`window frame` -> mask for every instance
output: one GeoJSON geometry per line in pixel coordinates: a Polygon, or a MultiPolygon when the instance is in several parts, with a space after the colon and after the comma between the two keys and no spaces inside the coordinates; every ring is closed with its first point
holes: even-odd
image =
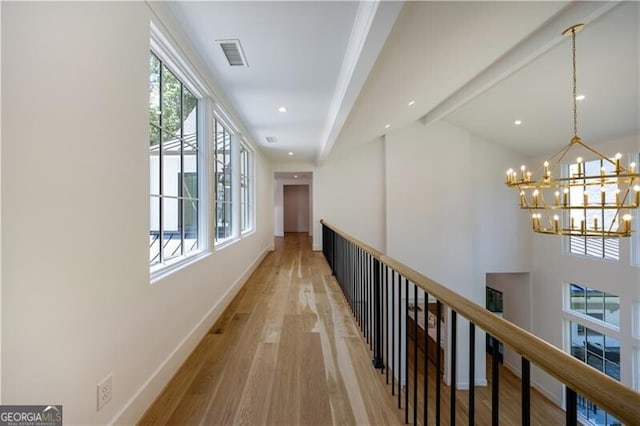
{"type": "Polygon", "coordinates": [[[240,180],[240,195],[239,199],[240,203],[239,207],[240,211],[240,230],[242,236],[247,235],[253,232],[255,228],[255,209],[254,190],[255,186],[254,175],[254,153],[249,144],[243,138],[239,144],[240,168],[239,166],[240,180]],[[246,190],[243,194],[243,185],[246,185],[246,190]],[[243,159],[243,154],[247,156],[243,159]]]}
{"type": "MultiPolygon", "coordinates": [[[[208,199],[208,172],[207,159],[209,150],[207,140],[206,112],[208,108],[207,91],[200,79],[185,59],[183,54],[176,48],[155,24],[150,22],[150,47],[148,51],[149,61],[152,54],[160,61],[160,74],[162,74],[162,68],[163,64],[181,84],[181,105],[184,101],[183,88],[187,89],[196,100],[196,124],[195,128],[197,144],[197,153],[196,166],[198,194],[196,198],[198,205],[196,215],[198,225],[196,233],[198,244],[197,249],[163,261],[160,253],[161,261],[154,264],[149,263],[150,280],[152,284],[179,269],[208,255],[208,215],[207,211],[208,199]]],[[[160,241],[162,238],[162,223],[159,223],[160,241]]],[[[149,203],[151,203],[151,187],[149,187],[149,203]]],[[[165,195],[158,193],[159,202],[165,195]]],[[[181,129],[184,124],[184,117],[181,117],[181,129]]],[[[185,174],[181,164],[180,173],[185,174]]],[[[151,219],[151,204],[148,209],[151,219]]],[[[151,230],[151,222],[149,222],[149,233],[151,230]]],[[[184,226],[180,232],[184,234],[184,226]]],[[[164,166],[160,163],[159,170],[164,166]]],[[[158,220],[162,221],[161,214],[158,220]]],[[[152,125],[149,121],[148,128],[152,125]]],[[[159,187],[159,192],[163,191],[159,187]]]]}
{"type": "MultiPolygon", "coordinates": [[[[597,333],[601,335],[605,343],[602,356],[603,360],[603,366],[600,371],[607,375],[606,371],[607,359],[606,342],[607,338],[616,340],[619,344],[621,349],[623,342],[623,338],[620,327],[586,314],[587,308],[585,299],[585,313],[571,309],[571,287],[574,285],[585,289],[585,297],[589,289],[597,291],[606,296],[603,302],[603,313],[606,299],[607,292],[603,290],[597,289],[584,285],[567,282],[564,287],[563,319],[565,332],[564,347],[566,352],[572,356],[590,366],[586,359],[588,347],[585,347],[584,361],[573,354],[573,343],[572,324],[575,324],[578,335],[583,334],[585,343],[587,342],[589,331],[597,333]]],[[[580,420],[590,425],[595,424],[583,416],[581,412],[577,411],[580,420]]],[[[618,359],[618,364],[620,379],[617,379],[622,382],[622,360],[618,359]]],[[[587,399],[578,394],[578,402],[582,397],[587,403],[591,402],[587,399]]],[[[611,415],[599,407],[599,408],[605,412],[605,418],[611,415]]],[[[579,405],[575,408],[579,410],[579,405]]],[[[616,298],[621,296],[614,295],[616,298]]],[[[593,351],[592,353],[597,356],[593,351]]]]}
{"type": "Polygon", "coordinates": [[[235,176],[236,162],[234,158],[237,150],[235,149],[237,132],[233,126],[223,117],[219,109],[216,109],[213,114],[212,129],[213,149],[212,147],[213,159],[213,211],[212,218],[213,222],[212,227],[214,233],[213,238],[215,248],[218,249],[225,247],[233,242],[237,239],[237,226],[236,213],[235,190],[237,180],[235,176]],[[229,201],[225,201],[229,206],[229,233],[222,238],[218,238],[218,205],[219,201],[218,196],[218,144],[217,140],[218,134],[218,123],[224,130],[229,138],[229,150],[228,175],[230,179],[229,186],[229,201]]]}

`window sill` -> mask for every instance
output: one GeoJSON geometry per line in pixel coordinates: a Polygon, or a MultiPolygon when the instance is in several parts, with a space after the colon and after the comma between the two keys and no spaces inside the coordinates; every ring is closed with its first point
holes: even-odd
{"type": "Polygon", "coordinates": [[[251,228],[246,230],[241,233],[241,238],[245,238],[255,233],[255,229],[253,228],[251,228]]]}
{"type": "Polygon", "coordinates": [[[211,255],[211,251],[205,251],[199,252],[175,259],[174,259],[162,265],[156,265],[150,269],[150,284],[152,285],[167,277],[175,272],[185,268],[211,255]]]}
{"type": "Polygon", "coordinates": [[[612,264],[621,263],[620,259],[611,258],[607,258],[603,257],[571,252],[570,251],[566,251],[563,255],[571,256],[578,259],[598,261],[612,264]]]}
{"type": "Polygon", "coordinates": [[[618,338],[620,334],[620,327],[606,322],[582,313],[566,308],[563,309],[566,318],[581,325],[586,326],[593,329],[598,332],[604,334],[611,334],[618,338]]]}
{"type": "Polygon", "coordinates": [[[234,237],[229,237],[223,240],[217,241],[214,244],[214,251],[218,251],[222,250],[240,240],[241,239],[236,236],[232,236],[234,237]]]}

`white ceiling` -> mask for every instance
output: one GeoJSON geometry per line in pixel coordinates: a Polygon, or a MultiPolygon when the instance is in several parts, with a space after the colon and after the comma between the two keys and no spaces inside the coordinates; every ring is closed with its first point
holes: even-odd
{"type": "Polygon", "coordinates": [[[262,1],[258,2],[172,2],[170,8],[206,62],[219,89],[267,155],[275,161],[308,162],[322,160],[335,143],[343,147],[372,140],[416,120],[442,117],[485,138],[531,155],[549,152],[564,144],[571,135],[570,43],[560,35],[561,30],[578,21],[589,23],[578,36],[578,86],[588,97],[580,103],[580,134],[587,143],[639,132],[638,3],[616,5],[610,2],[406,2],[282,2],[262,1]],[[250,66],[246,68],[229,67],[214,40],[240,38],[250,66]],[[276,136],[278,144],[267,145],[266,136],[276,136]],[[284,115],[276,110],[282,105],[289,109],[284,115]],[[524,123],[516,129],[513,120],[521,119],[524,123]]]}
{"type": "Polygon", "coordinates": [[[357,143],[369,141],[385,133],[385,125],[390,124],[390,132],[422,117],[466,83],[489,66],[567,4],[560,2],[407,2],[402,10],[390,35],[338,139],[338,143],[357,143]],[[415,100],[414,106],[407,106],[410,100],[415,100]]]}
{"type": "Polygon", "coordinates": [[[359,79],[362,84],[393,23],[393,19],[380,23],[375,20],[376,8],[374,3],[309,1],[289,2],[260,1],[256,2],[170,2],[170,9],[209,67],[217,86],[250,131],[255,142],[274,160],[315,161],[324,147],[333,143],[329,139],[335,121],[344,120],[348,111],[340,108],[347,100],[348,84],[359,79]],[[240,39],[249,67],[230,67],[215,41],[220,39],[240,39]],[[356,67],[365,46],[356,42],[367,39],[379,39],[377,48],[369,46],[369,55],[373,55],[369,67],[356,67]],[[266,139],[269,135],[277,138],[277,144],[267,144],[266,139]],[[288,109],[286,113],[277,112],[282,105],[288,109]]]}
{"type": "MultiPolygon", "coordinates": [[[[572,133],[571,39],[567,37],[559,44],[528,65],[515,72],[492,88],[459,108],[448,116],[447,120],[491,141],[497,142],[529,155],[539,155],[552,153],[568,143],[572,133]],[[516,119],[523,120],[520,126],[513,125],[516,119]]],[[[578,134],[587,144],[602,142],[640,133],[640,56],[640,6],[636,2],[619,5],[587,25],[576,36],[577,70],[577,91],[586,95],[585,100],[578,102],[578,134]]]]}

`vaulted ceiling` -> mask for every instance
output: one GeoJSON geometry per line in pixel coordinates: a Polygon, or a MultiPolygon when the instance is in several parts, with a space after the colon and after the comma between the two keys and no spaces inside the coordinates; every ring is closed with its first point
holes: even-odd
{"type": "Polygon", "coordinates": [[[580,102],[581,134],[586,142],[595,142],[639,132],[639,4],[634,2],[406,2],[173,2],[170,8],[206,62],[218,86],[251,133],[251,137],[271,159],[278,161],[322,161],[333,146],[365,143],[416,120],[446,119],[479,135],[529,155],[538,155],[564,145],[571,134],[571,70],[570,41],[560,35],[562,30],[580,21],[588,24],[578,35],[578,86],[587,98],[580,102]],[[215,40],[240,39],[249,67],[230,67],[215,40]],[[277,143],[267,143],[267,136],[276,137],[277,143]],[[522,120],[522,125],[514,126],[515,119],[522,120]],[[288,112],[277,112],[282,105],[288,112]]]}

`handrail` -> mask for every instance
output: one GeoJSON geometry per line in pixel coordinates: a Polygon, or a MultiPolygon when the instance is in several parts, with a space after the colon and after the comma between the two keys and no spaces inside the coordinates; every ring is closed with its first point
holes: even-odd
{"type": "Polygon", "coordinates": [[[638,424],[640,420],[640,394],[605,374],[593,368],[538,337],[506,320],[491,313],[480,306],[404,264],[393,259],[365,244],[346,233],[321,220],[322,224],[328,227],[348,241],[358,246],[434,297],[486,331],[503,343],[509,346],[543,370],[628,425],[638,424]]]}

